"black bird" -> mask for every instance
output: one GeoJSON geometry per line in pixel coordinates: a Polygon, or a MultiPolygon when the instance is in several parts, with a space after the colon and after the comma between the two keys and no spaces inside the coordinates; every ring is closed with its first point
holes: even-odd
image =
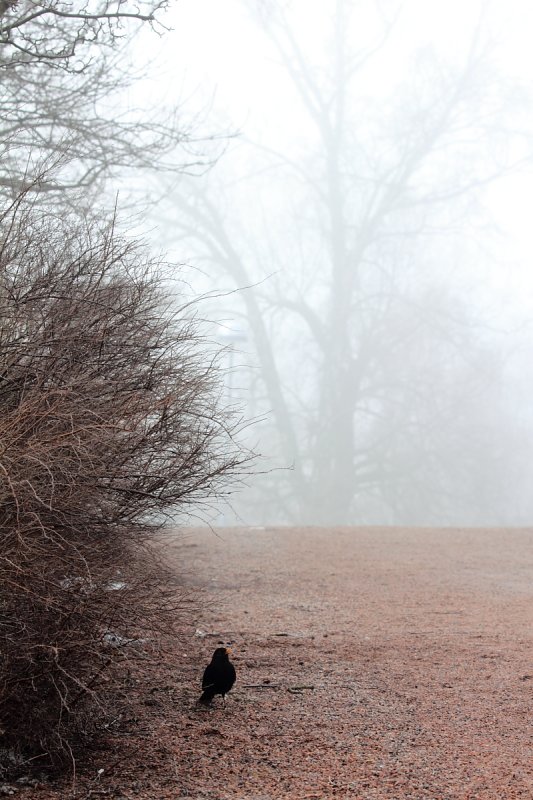
{"type": "Polygon", "coordinates": [[[236,672],[234,666],[229,660],[230,650],[224,647],[220,647],[215,650],[211,661],[205,669],[202,682],[203,693],[197,702],[209,706],[216,694],[221,694],[225,705],[225,694],[229,692],[236,680],[236,672]]]}

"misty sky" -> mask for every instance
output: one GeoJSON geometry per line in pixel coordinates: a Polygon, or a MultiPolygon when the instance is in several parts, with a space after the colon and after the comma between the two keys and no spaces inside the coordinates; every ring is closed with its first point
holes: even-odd
{"type": "MultiPolygon", "coordinates": [[[[238,131],[252,139],[268,140],[271,146],[281,145],[288,136],[305,136],[305,118],[286,79],[273,46],[250,17],[250,11],[261,1],[243,2],[236,0],[179,0],[165,17],[172,29],[159,41],[145,34],[138,46],[139,58],[152,58],[149,78],[133,91],[129,102],[136,104],[181,103],[186,118],[204,110],[204,129],[217,132],[217,125],[223,130],[238,131]]],[[[380,61],[368,76],[368,91],[375,96],[388,91],[403,67],[406,71],[414,49],[428,47],[438,50],[447,58],[462,58],[482,9],[486,26],[497,41],[497,63],[502,72],[533,84],[533,52],[531,46],[531,32],[533,28],[533,5],[526,0],[488,0],[484,2],[452,0],[444,4],[435,0],[407,0],[395,25],[392,45],[387,45],[391,61],[380,61]]],[[[488,194],[497,224],[510,235],[505,244],[509,257],[506,269],[496,271],[493,281],[517,289],[516,302],[533,306],[533,226],[530,219],[533,202],[533,171],[526,168],[504,179],[488,194]]],[[[325,2],[299,3],[299,31],[310,53],[324,46],[322,28],[325,2]]],[[[361,16],[366,40],[373,22],[361,16]]],[[[383,9],[395,8],[398,4],[383,2],[383,9]]]]}
{"type": "MultiPolygon", "coordinates": [[[[132,88],[127,102],[133,106],[143,105],[156,115],[164,107],[180,106],[184,120],[198,127],[198,133],[221,135],[228,132],[239,134],[229,148],[239,148],[239,136],[281,150],[306,138],[309,123],[272,43],[253,18],[257,7],[268,8],[269,0],[181,0],[172,5],[165,18],[170,30],[159,39],[143,31],[134,44],[134,68],[148,76],[132,88]]],[[[377,4],[391,20],[400,6],[387,47],[387,59],[376,58],[366,75],[365,91],[373,98],[390,94],[395,82],[409,76],[414,52],[426,48],[440,53],[445,60],[462,62],[479,19],[483,19],[483,32],[494,40],[494,61],[500,74],[522,81],[526,87],[533,87],[533,51],[530,40],[533,29],[533,4],[526,0],[451,0],[444,4],[435,0],[384,0],[377,4]]],[[[492,270],[485,263],[483,279],[492,291],[501,294],[512,319],[514,306],[519,319],[533,309],[533,168],[526,164],[489,188],[484,197],[493,218],[492,270]]],[[[300,1],[289,5],[303,46],[319,62],[325,46],[323,26],[328,4],[334,9],[334,0],[300,1]]],[[[372,43],[375,23],[366,11],[375,4],[359,3],[356,13],[362,40],[354,42],[354,48],[372,43]]],[[[156,242],[162,241],[172,259],[189,261],[189,253],[174,249],[174,243],[166,237],[165,223],[157,220],[150,225],[156,242]]],[[[531,111],[523,125],[531,124],[531,111]]]]}

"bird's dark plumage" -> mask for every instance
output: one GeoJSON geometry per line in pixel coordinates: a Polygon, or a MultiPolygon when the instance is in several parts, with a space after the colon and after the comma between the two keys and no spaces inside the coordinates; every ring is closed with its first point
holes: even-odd
{"type": "Polygon", "coordinates": [[[229,660],[229,649],[220,647],[215,650],[211,661],[205,669],[202,682],[202,686],[203,692],[198,702],[208,706],[216,694],[220,694],[225,700],[225,694],[230,691],[236,679],[236,674],[234,666],[229,660]]]}

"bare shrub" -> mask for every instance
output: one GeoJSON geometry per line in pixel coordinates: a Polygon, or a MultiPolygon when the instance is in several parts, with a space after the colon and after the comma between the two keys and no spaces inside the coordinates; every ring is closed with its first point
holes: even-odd
{"type": "Polygon", "coordinates": [[[165,510],[184,507],[219,492],[222,480],[238,473],[247,457],[233,441],[234,425],[221,407],[217,392],[217,364],[206,353],[198,326],[187,308],[176,311],[156,270],[137,247],[117,236],[112,227],[95,231],[42,216],[22,201],[1,219],[0,262],[0,707],[1,745],[31,757],[42,756],[52,762],[65,757],[98,721],[99,689],[102,679],[113,680],[113,666],[136,642],[171,624],[174,603],[163,569],[149,543],[149,533],[159,527],[165,510]]]}

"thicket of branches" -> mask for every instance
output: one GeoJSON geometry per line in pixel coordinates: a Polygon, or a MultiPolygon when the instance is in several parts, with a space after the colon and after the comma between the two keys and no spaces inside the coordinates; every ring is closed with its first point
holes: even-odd
{"type": "Polygon", "coordinates": [[[102,721],[98,713],[101,681],[120,680],[112,665],[126,655],[139,639],[154,637],[157,628],[170,626],[174,604],[163,570],[148,543],[167,509],[183,509],[220,490],[222,480],[241,471],[246,457],[234,442],[235,426],[221,407],[217,387],[217,367],[203,345],[201,331],[187,307],[177,311],[157,270],[138,248],[117,236],[112,226],[96,230],[42,216],[23,199],[0,220],[0,688],[0,752],[54,761],[70,755],[78,740],[102,721]]]}

